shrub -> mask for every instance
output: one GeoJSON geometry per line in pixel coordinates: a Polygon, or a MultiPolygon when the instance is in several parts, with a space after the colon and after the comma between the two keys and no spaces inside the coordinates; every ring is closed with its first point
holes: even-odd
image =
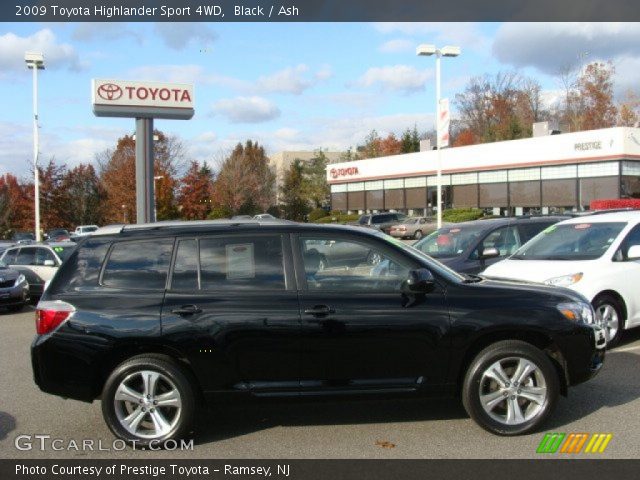
{"type": "Polygon", "coordinates": [[[328,212],[325,210],[321,208],[315,208],[308,214],[308,218],[309,222],[316,222],[320,219],[328,216],[328,212]]]}
{"type": "Polygon", "coordinates": [[[479,209],[471,208],[466,209],[452,209],[444,210],[442,216],[443,222],[450,222],[455,223],[480,219],[484,214],[483,210],[479,209]]]}

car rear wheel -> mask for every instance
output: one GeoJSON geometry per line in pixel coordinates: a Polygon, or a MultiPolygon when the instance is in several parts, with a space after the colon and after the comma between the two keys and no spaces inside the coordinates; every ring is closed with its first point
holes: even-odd
{"type": "Polygon", "coordinates": [[[625,325],[625,321],[623,315],[623,310],[617,299],[610,295],[606,294],[596,297],[593,302],[593,306],[596,314],[596,322],[604,328],[607,336],[607,347],[612,347],[619,343],[625,325]]]}
{"type": "Polygon", "coordinates": [[[418,240],[422,238],[423,234],[421,230],[417,230],[414,234],[414,239],[418,240]]]}
{"type": "Polygon", "coordinates": [[[162,446],[163,442],[183,437],[190,429],[195,410],[195,397],[192,386],[182,369],[171,361],[153,356],[139,356],[126,361],[115,369],[105,384],[102,397],[102,410],[104,418],[111,431],[121,439],[141,445],[152,444],[162,446]]]}
{"type": "Polygon", "coordinates": [[[509,436],[529,433],[540,427],[552,412],[557,401],[559,390],[559,379],[555,368],[548,357],[539,349],[525,342],[512,340],[494,343],[479,353],[471,363],[466,373],[463,386],[462,399],[467,413],[483,428],[495,434],[509,436]]]}

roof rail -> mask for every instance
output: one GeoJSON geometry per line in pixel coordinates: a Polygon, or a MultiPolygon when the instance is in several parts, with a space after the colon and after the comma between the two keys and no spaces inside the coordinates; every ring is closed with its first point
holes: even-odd
{"type": "Polygon", "coordinates": [[[256,219],[238,220],[220,219],[218,220],[200,220],[190,221],[174,220],[140,224],[119,224],[102,227],[92,233],[93,236],[98,235],[113,235],[128,231],[157,230],[177,228],[192,227],[221,226],[256,226],[270,224],[297,223],[292,221],[280,219],[256,219]]]}

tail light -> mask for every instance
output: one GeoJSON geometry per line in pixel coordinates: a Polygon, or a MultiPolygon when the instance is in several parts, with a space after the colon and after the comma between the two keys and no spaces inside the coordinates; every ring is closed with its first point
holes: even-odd
{"type": "Polygon", "coordinates": [[[59,301],[42,301],[38,303],[36,311],[36,328],[37,334],[42,335],[49,333],[55,329],[70,317],[76,311],[72,304],[57,300],[59,301]]]}

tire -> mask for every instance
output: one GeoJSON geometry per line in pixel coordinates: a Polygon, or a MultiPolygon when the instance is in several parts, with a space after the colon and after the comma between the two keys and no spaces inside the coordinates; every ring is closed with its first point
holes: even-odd
{"type": "Polygon", "coordinates": [[[132,358],[119,365],[108,378],[102,393],[102,414],[109,428],[117,437],[139,446],[145,446],[153,442],[154,446],[162,447],[163,442],[184,437],[189,432],[195,415],[196,405],[194,387],[183,370],[173,362],[158,356],[145,355],[132,358]],[[165,402],[166,406],[160,406],[157,402],[165,402]],[[150,395],[145,397],[145,391],[150,395]]]}
{"type": "Polygon", "coordinates": [[[625,328],[625,320],[623,314],[624,310],[617,299],[611,295],[607,294],[603,294],[598,296],[593,300],[592,304],[596,314],[596,322],[600,324],[605,330],[607,338],[607,347],[610,348],[618,344],[625,328]]]}
{"type": "Polygon", "coordinates": [[[558,374],[550,359],[539,349],[523,341],[507,340],[494,343],[480,352],[471,363],[465,375],[462,392],[462,400],[466,411],[477,424],[486,430],[495,434],[505,436],[521,435],[535,431],[543,424],[555,408],[560,388],[558,374]],[[518,383],[514,382],[514,377],[521,367],[525,374],[518,383]],[[481,399],[481,392],[486,396],[485,405],[481,399]],[[501,368],[496,375],[495,367],[499,364],[501,368]],[[533,365],[534,370],[525,373],[533,365]],[[524,388],[521,382],[526,382],[524,388]],[[533,401],[534,396],[538,401],[533,401]]]}
{"type": "Polygon", "coordinates": [[[418,240],[422,238],[423,234],[421,230],[417,230],[414,234],[413,238],[416,240],[418,240]]]}

